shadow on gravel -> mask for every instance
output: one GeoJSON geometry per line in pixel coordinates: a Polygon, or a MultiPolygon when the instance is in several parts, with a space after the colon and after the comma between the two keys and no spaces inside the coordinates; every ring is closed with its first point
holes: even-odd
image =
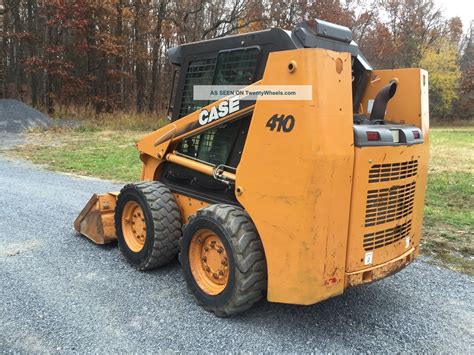
{"type": "Polygon", "coordinates": [[[287,351],[292,349],[291,343],[303,344],[307,348],[324,349],[335,343],[340,345],[342,349],[348,349],[365,352],[374,347],[380,351],[383,347],[383,342],[379,338],[391,339],[389,348],[395,345],[398,350],[408,350],[412,348],[420,348],[420,339],[428,339],[435,335],[431,327],[426,325],[424,320],[419,318],[425,316],[419,312],[420,304],[407,304],[407,295],[403,294],[394,287],[380,282],[347,290],[344,294],[310,306],[303,306],[279,304],[262,301],[249,311],[236,317],[222,320],[234,326],[254,329],[259,326],[265,328],[265,334],[271,334],[276,338],[289,341],[287,351]]]}
{"type": "MultiPolygon", "coordinates": [[[[200,308],[186,291],[185,282],[181,274],[181,267],[177,257],[173,262],[158,269],[148,271],[145,273],[157,282],[166,275],[170,276],[176,284],[174,286],[183,292],[176,297],[187,299],[189,306],[194,308],[216,326],[226,324],[234,328],[254,329],[259,326],[264,327],[265,334],[273,334],[277,336],[300,336],[307,339],[306,343],[312,339],[334,339],[340,337],[342,342],[346,340],[352,344],[351,337],[360,337],[366,340],[375,336],[379,332],[391,332],[393,337],[402,337],[404,320],[414,320],[410,307],[416,306],[416,301],[407,303],[407,296],[395,286],[385,280],[346,290],[344,294],[313,305],[305,306],[273,303],[263,300],[247,311],[239,315],[227,318],[218,318],[200,308]]],[[[100,248],[111,250],[117,247],[116,242],[100,248]]],[[[420,327],[416,333],[427,337],[428,333],[422,334],[424,327],[420,327]]],[[[127,263],[117,250],[121,262],[127,263]]]]}
{"type": "MultiPolygon", "coordinates": [[[[399,312],[403,312],[407,309],[403,305],[405,297],[395,290],[390,288],[383,287],[379,282],[374,284],[361,286],[357,288],[346,290],[344,294],[326,300],[313,305],[304,306],[298,305],[281,304],[262,301],[249,311],[237,316],[227,319],[245,324],[254,322],[255,318],[266,317],[270,313],[283,322],[290,321],[295,326],[310,322],[322,326],[326,325],[331,327],[351,324],[350,318],[357,319],[364,321],[365,314],[377,311],[378,316],[385,317],[393,316],[399,312]],[[383,298],[381,295],[382,291],[379,287],[383,288],[383,298]]],[[[280,329],[281,322],[273,328],[276,330],[280,329]]],[[[271,323],[267,327],[272,328],[271,323]]]]}
{"type": "Polygon", "coordinates": [[[79,233],[76,232],[73,236],[79,239],[84,240],[92,246],[100,248],[101,250],[108,251],[118,248],[118,245],[116,240],[114,241],[112,241],[106,244],[97,244],[88,238],[79,233]]]}

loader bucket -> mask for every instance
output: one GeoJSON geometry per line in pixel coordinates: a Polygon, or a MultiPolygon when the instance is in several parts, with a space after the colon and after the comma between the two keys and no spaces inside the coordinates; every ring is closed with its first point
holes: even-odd
{"type": "Polygon", "coordinates": [[[113,192],[100,195],[94,194],[74,222],[74,227],[77,231],[90,239],[97,244],[105,244],[116,239],[114,216],[117,197],[118,193],[113,192]]]}

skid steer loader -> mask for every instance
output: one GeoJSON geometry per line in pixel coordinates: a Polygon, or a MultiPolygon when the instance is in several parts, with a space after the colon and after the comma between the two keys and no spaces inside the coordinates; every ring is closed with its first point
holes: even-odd
{"type": "Polygon", "coordinates": [[[169,58],[179,71],[173,84],[170,123],[144,137],[136,146],[143,164],[140,182],[126,185],[120,192],[93,196],[75,222],[75,229],[100,245],[116,239],[125,259],[138,270],[146,270],[164,265],[179,256],[187,286],[199,304],[219,316],[227,316],[246,310],[264,297],[273,302],[308,305],[342,294],[347,288],[381,279],[402,269],[418,255],[427,175],[429,122],[427,73],[420,69],[374,70],[363,56],[347,28],[318,20],[299,24],[292,32],[276,28],[182,45],[168,51],[169,58]],[[244,100],[238,95],[230,95],[212,102],[192,99],[195,85],[241,85],[250,90],[269,85],[311,85],[309,100],[244,100]]]}

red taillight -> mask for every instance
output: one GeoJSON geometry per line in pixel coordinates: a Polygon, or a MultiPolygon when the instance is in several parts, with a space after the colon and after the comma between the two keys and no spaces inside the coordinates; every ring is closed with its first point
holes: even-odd
{"type": "Polygon", "coordinates": [[[419,139],[420,137],[420,132],[418,131],[412,131],[413,135],[414,140],[415,139],[419,139]]]}
{"type": "Polygon", "coordinates": [[[379,132],[372,132],[368,131],[370,132],[366,132],[367,136],[367,141],[379,141],[381,139],[380,136],[379,132]]]}

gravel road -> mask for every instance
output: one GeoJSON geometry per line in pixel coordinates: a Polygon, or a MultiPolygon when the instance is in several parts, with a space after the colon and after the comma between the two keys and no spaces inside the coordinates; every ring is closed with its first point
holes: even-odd
{"type": "Polygon", "coordinates": [[[93,192],[115,190],[121,187],[105,181],[80,178],[43,171],[38,167],[0,157],[0,352],[115,352],[196,351],[289,351],[342,352],[428,352],[473,353],[474,335],[473,278],[418,261],[396,275],[377,283],[349,290],[343,295],[310,307],[289,306],[262,302],[246,313],[230,319],[219,319],[199,308],[187,293],[178,262],[153,272],[140,273],[128,266],[120,255],[116,245],[101,247],[76,234],[72,228],[73,220],[93,192]]]}

